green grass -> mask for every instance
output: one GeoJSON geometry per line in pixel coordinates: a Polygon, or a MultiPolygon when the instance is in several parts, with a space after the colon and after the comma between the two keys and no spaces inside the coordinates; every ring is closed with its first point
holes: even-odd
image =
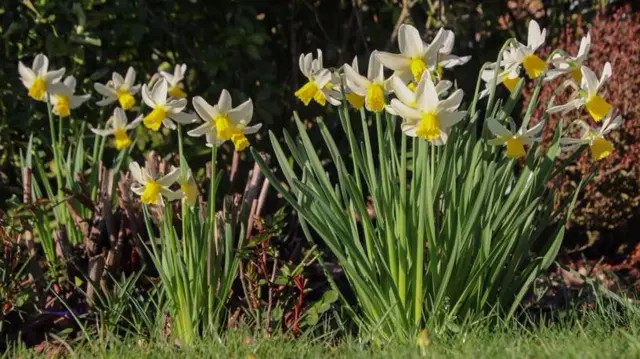
{"type": "MultiPolygon", "coordinates": [[[[251,354],[257,358],[361,358],[365,359],[384,358],[544,358],[640,358],[640,319],[616,315],[589,315],[580,319],[563,319],[552,324],[526,328],[521,325],[502,325],[500,329],[478,326],[471,329],[431,338],[431,343],[424,351],[424,357],[417,345],[397,344],[378,345],[351,338],[341,339],[317,339],[305,338],[293,339],[280,337],[264,338],[253,337],[240,331],[230,331],[221,339],[202,340],[189,347],[181,347],[162,341],[140,343],[138,339],[111,342],[107,347],[96,342],[72,345],[71,357],[126,358],[251,358],[251,354]]],[[[33,350],[17,348],[5,354],[9,357],[38,357],[33,350]]]]}

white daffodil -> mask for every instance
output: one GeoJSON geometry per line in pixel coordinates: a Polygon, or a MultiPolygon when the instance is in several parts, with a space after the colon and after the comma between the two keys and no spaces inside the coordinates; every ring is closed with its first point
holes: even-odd
{"type": "Polygon", "coordinates": [[[539,141],[538,135],[544,126],[544,122],[541,122],[528,129],[523,126],[517,131],[515,131],[515,123],[511,120],[509,121],[510,129],[508,129],[501,124],[494,118],[489,118],[487,121],[488,130],[497,137],[488,141],[492,145],[502,145],[506,146],[506,155],[510,158],[515,159],[526,156],[525,145],[530,146],[535,142],[539,141]]]}
{"type": "Polygon", "coordinates": [[[560,141],[562,151],[572,151],[584,145],[588,145],[590,149],[592,160],[600,160],[610,155],[614,150],[612,143],[605,139],[605,135],[621,126],[622,122],[622,117],[618,116],[613,119],[613,115],[610,113],[604,120],[601,128],[597,129],[591,128],[588,124],[581,120],[574,121],[574,124],[579,125],[582,129],[580,138],[562,138],[560,141]]]}
{"type": "MultiPolygon", "coordinates": [[[[417,103],[416,86],[412,80],[407,85],[398,76],[393,76],[389,80],[390,82],[390,86],[397,97],[401,102],[415,108],[417,103]]],[[[443,98],[452,86],[452,82],[447,80],[440,80],[435,86],[438,98],[443,98]]],[[[392,115],[398,115],[390,104],[385,107],[386,111],[392,115]]],[[[431,76],[427,74],[424,76],[431,76]]]]}
{"type": "Polygon", "coordinates": [[[569,56],[564,56],[560,54],[556,54],[552,57],[551,62],[555,68],[551,69],[547,72],[546,80],[551,80],[563,74],[570,73],[573,79],[579,84],[582,82],[582,75],[581,68],[587,59],[591,44],[591,38],[589,32],[587,36],[582,38],[580,44],[578,52],[575,57],[569,56]]]}
{"type": "Polygon", "coordinates": [[[131,162],[129,166],[130,171],[135,182],[130,189],[139,196],[142,203],[148,204],[164,205],[162,198],[163,197],[170,201],[176,200],[182,198],[183,192],[174,192],[168,188],[175,183],[179,175],[179,168],[172,168],[170,172],[163,177],[159,177],[155,174],[151,173],[147,168],[141,168],[137,162],[131,162]]]}
{"type": "Polygon", "coordinates": [[[59,70],[48,71],[49,60],[44,54],[38,54],[34,59],[30,69],[21,62],[18,65],[18,69],[22,83],[28,90],[28,95],[34,99],[40,101],[45,101],[45,97],[48,92],[51,85],[62,77],[65,72],[65,68],[57,69],[59,70]]]}
{"type": "Polygon", "coordinates": [[[251,121],[253,114],[253,106],[251,98],[233,109],[231,96],[227,90],[223,90],[217,104],[212,106],[201,97],[195,97],[192,102],[197,113],[204,123],[196,128],[188,132],[188,135],[195,137],[206,135],[207,146],[212,147],[215,145],[219,146],[226,141],[231,140],[233,143],[236,151],[243,151],[249,144],[246,135],[255,133],[261,128],[262,124],[258,124],[251,126],[247,126],[251,121]]]}
{"type": "Polygon", "coordinates": [[[114,111],[113,115],[108,119],[105,129],[91,129],[91,131],[100,136],[107,136],[114,135],[114,144],[116,149],[120,150],[129,146],[132,142],[127,132],[137,127],[142,120],[142,115],[138,116],[135,120],[128,124],[128,119],[124,110],[118,107],[114,111]]]}
{"type": "Polygon", "coordinates": [[[419,81],[425,71],[430,68],[434,68],[438,62],[439,52],[442,48],[447,36],[442,28],[438,32],[432,42],[428,45],[423,42],[417,29],[410,25],[404,24],[400,26],[398,33],[398,39],[400,54],[396,54],[385,52],[377,52],[378,59],[384,66],[394,71],[394,75],[399,76],[405,79],[412,77],[415,81],[419,81]]]}
{"type": "MultiPolygon", "coordinates": [[[[346,86],[343,90],[344,90],[344,97],[347,101],[354,109],[359,110],[364,106],[365,100],[365,96],[359,94],[351,90],[351,87],[355,86],[355,84],[351,84],[350,81],[343,71],[342,77],[346,86]]],[[[354,71],[359,74],[359,69],[358,65],[357,56],[353,60],[351,66],[354,71]]]]}
{"type": "Polygon", "coordinates": [[[174,74],[164,71],[160,72],[161,76],[167,80],[168,84],[168,92],[170,96],[176,99],[181,99],[186,97],[186,94],[183,89],[181,83],[184,78],[187,68],[187,64],[176,65],[174,69],[174,74]]]}
{"type": "Polygon", "coordinates": [[[187,170],[184,176],[182,175],[176,180],[180,185],[180,190],[183,195],[183,200],[188,206],[193,207],[196,203],[198,199],[198,187],[193,177],[191,169],[187,169],[187,170]]]}
{"type": "Polygon", "coordinates": [[[455,33],[450,30],[443,30],[444,38],[442,46],[439,51],[438,59],[437,72],[439,73],[441,68],[449,69],[458,66],[466,64],[471,58],[471,56],[464,56],[462,57],[451,54],[455,41],[455,33]]]}
{"type": "MultiPolygon", "coordinates": [[[[518,74],[517,67],[513,67],[509,69],[504,69],[500,68],[497,79],[497,83],[501,84],[507,88],[511,92],[513,92],[520,79],[518,74]]],[[[481,75],[481,79],[485,82],[485,87],[480,93],[480,98],[484,98],[486,96],[490,93],[491,84],[495,76],[495,69],[489,68],[482,71],[481,75]]],[[[489,67],[493,67],[495,68],[495,64],[489,67]]]]}
{"type": "Polygon", "coordinates": [[[598,92],[604,83],[611,77],[612,71],[610,63],[606,62],[599,80],[592,70],[584,66],[581,67],[582,78],[581,81],[581,89],[574,94],[574,98],[564,105],[553,106],[546,111],[550,113],[559,112],[565,113],[575,109],[578,109],[584,106],[595,121],[599,121],[609,113],[612,107],[608,102],[598,95],[598,92]]]}
{"type": "Polygon", "coordinates": [[[76,85],[76,79],[72,76],[65,78],[63,82],[57,82],[50,85],[50,101],[53,107],[53,113],[61,117],[66,117],[70,115],[70,110],[80,106],[90,98],[90,94],[80,95],[75,95],[76,85]]]}
{"type": "Polygon", "coordinates": [[[365,106],[369,111],[378,112],[384,110],[385,106],[385,92],[384,69],[382,65],[377,59],[377,50],[371,53],[369,60],[367,77],[360,75],[358,71],[348,64],[343,65],[347,81],[347,85],[352,92],[365,98],[365,106]]]}
{"type": "Polygon", "coordinates": [[[520,43],[514,45],[512,44],[503,54],[503,66],[507,69],[517,68],[519,64],[523,66],[529,78],[534,79],[542,75],[546,72],[547,66],[545,62],[535,54],[536,50],[540,48],[544,44],[546,36],[546,29],[541,31],[539,25],[535,20],[530,20],[528,28],[528,38],[526,46],[520,43]]]}
{"type": "Polygon", "coordinates": [[[305,55],[301,54],[299,60],[299,66],[301,71],[308,81],[300,89],[295,92],[295,96],[298,98],[307,106],[312,99],[319,104],[323,106],[328,102],[336,106],[340,104],[340,92],[333,89],[336,84],[332,83],[333,76],[331,72],[323,67],[322,58],[322,52],[318,49],[318,55],[317,59],[313,59],[313,55],[309,53],[305,55]]]}
{"type": "Polygon", "coordinates": [[[150,91],[146,84],[142,86],[142,98],[146,105],[153,110],[143,118],[143,124],[153,131],[158,131],[163,123],[167,128],[176,129],[175,121],[182,124],[194,123],[196,119],[194,115],[182,112],[185,108],[187,104],[187,99],[179,99],[167,98],[168,92],[168,85],[166,80],[163,78],[156,82],[150,91]]]}
{"type": "Polygon", "coordinates": [[[100,106],[106,106],[116,101],[118,101],[121,107],[125,110],[129,110],[135,105],[136,101],[134,97],[140,90],[141,85],[134,85],[136,77],[136,71],[131,67],[129,67],[124,79],[119,73],[113,72],[111,81],[106,84],[96,83],[94,85],[95,90],[103,96],[103,99],[96,103],[100,106]]]}
{"type": "Polygon", "coordinates": [[[398,98],[391,101],[391,106],[394,112],[404,119],[401,127],[404,133],[412,137],[419,137],[429,141],[436,145],[442,145],[447,141],[450,128],[463,119],[467,111],[457,111],[463,97],[463,92],[459,89],[455,91],[447,98],[441,101],[438,97],[437,90],[428,73],[425,73],[418,84],[415,94],[415,104],[411,103],[405,103],[400,99],[410,100],[409,94],[405,90],[403,94],[396,92],[398,98]]]}

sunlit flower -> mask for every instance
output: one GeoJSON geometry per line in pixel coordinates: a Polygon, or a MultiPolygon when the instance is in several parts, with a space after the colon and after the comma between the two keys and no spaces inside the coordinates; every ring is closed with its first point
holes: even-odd
{"type": "Polygon", "coordinates": [[[143,122],[145,126],[153,131],[158,131],[163,123],[167,128],[176,129],[175,121],[182,124],[194,123],[196,119],[194,115],[182,112],[185,108],[187,104],[187,99],[167,99],[168,91],[168,85],[166,80],[163,78],[154,83],[153,87],[150,91],[146,84],[142,86],[142,98],[146,105],[150,107],[152,111],[144,117],[143,122]]]}
{"type": "Polygon", "coordinates": [[[510,158],[515,159],[526,156],[525,145],[530,146],[535,142],[540,140],[536,137],[540,132],[544,125],[543,121],[528,129],[523,126],[517,131],[515,131],[515,122],[509,120],[510,130],[505,127],[494,118],[489,118],[487,121],[487,126],[490,131],[496,138],[489,140],[489,144],[494,145],[506,146],[506,155],[510,158]]]}
{"type": "MultiPolygon", "coordinates": [[[[390,86],[393,90],[397,98],[403,103],[415,108],[417,103],[416,86],[412,80],[407,85],[398,76],[393,76],[389,79],[390,83],[390,86]]],[[[445,80],[440,80],[435,86],[438,97],[442,99],[453,85],[451,81],[445,80]]],[[[390,104],[384,107],[387,112],[393,115],[398,115],[390,104]]]]}
{"type": "Polygon", "coordinates": [[[323,106],[328,102],[336,106],[340,104],[340,92],[334,89],[335,84],[332,84],[332,72],[323,67],[322,58],[322,52],[318,49],[318,55],[317,59],[313,59],[313,55],[309,53],[305,55],[301,54],[299,60],[299,66],[302,73],[307,79],[307,83],[295,92],[295,96],[303,102],[307,106],[312,99],[319,104],[323,106]]]}
{"type": "Polygon", "coordinates": [[[183,193],[170,190],[169,187],[175,183],[179,175],[179,168],[172,168],[170,172],[164,176],[160,177],[150,171],[146,167],[142,169],[137,162],[131,162],[129,166],[130,172],[135,182],[130,189],[139,196],[142,203],[148,204],[164,205],[162,198],[163,197],[170,201],[176,200],[183,197],[183,193]]]}
{"type": "Polygon", "coordinates": [[[173,74],[165,71],[161,71],[160,74],[167,80],[168,84],[168,92],[171,97],[178,99],[185,98],[186,94],[182,87],[182,81],[186,72],[187,68],[186,63],[181,65],[176,65],[173,74]]]}
{"type": "MultiPolygon", "coordinates": [[[[516,66],[508,69],[500,69],[497,78],[497,84],[501,84],[511,92],[513,92],[518,83],[520,79],[516,66]]],[[[495,76],[495,69],[490,68],[482,71],[481,75],[481,79],[485,82],[485,87],[480,93],[480,99],[486,96],[490,93],[491,84],[495,76]]],[[[491,67],[495,68],[495,64],[491,67]]]]}
{"type": "Polygon", "coordinates": [[[52,112],[61,117],[66,117],[70,115],[70,111],[80,106],[90,98],[90,94],[80,95],[75,95],[76,85],[76,79],[72,76],[65,78],[63,82],[57,82],[50,85],[50,101],[53,108],[52,112]]]}
{"type": "Polygon", "coordinates": [[[581,120],[577,120],[572,123],[580,126],[582,130],[580,138],[562,138],[560,141],[562,151],[572,151],[584,145],[588,145],[590,149],[592,160],[600,160],[605,158],[611,154],[614,150],[613,144],[605,138],[608,133],[618,128],[622,123],[622,117],[618,116],[613,119],[613,115],[610,113],[604,120],[601,128],[597,129],[590,127],[588,124],[581,120]]]}
{"type": "Polygon", "coordinates": [[[559,112],[565,113],[575,109],[578,109],[584,106],[595,121],[599,121],[609,113],[612,107],[608,102],[597,94],[604,82],[610,78],[612,73],[611,65],[608,61],[605,65],[599,80],[591,69],[584,66],[581,67],[582,78],[581,83],[581,89],[574,94],[574,98],[564,105],[553,106],[546,111],[550,113],[559,112]]]}
{"type": "Polygon", "coordinates": [[[131,67],[129,67],[124,79],[118,72],[113,72],[111,81],[106,84],[96,83],[94,85],[95,90],[103,96],[103,99],[96,103],[100,106],[106,106],[116,101],[118,101],[121,107],[125,110],[131,109],[136,103],[136,101],[134,97],[140,90],[141,85],[134,85],[136,76],[135,70],[131,67]]]}
{"type": "Polygon", "coordinates": [[[385,88],[384,69],[382,65],[377,59],[377,50],[371,53],[369,60],[367,77],[360,75],[357,70],[347,64],[344,65],[344,70],[347,80],[347,84],[351,91],[356,94],[365,97],[365,107],[371,112],[379,112],[385,109],[385,88]]]}
{"type": "Polygon", "coordinates": [[[34,59],[30,69],[21,62],[18,65],[18,69],[22,83],[28,90],[28,95],[34,99],[40,101],[44,101],[47,93],[51,85],[62,77],[65,72],[65,68],[52,71],[48,71],[49,60],[44,54],[38,54],[34,59]]]}
{"type": "Polygon", "coordinates": [[[223,90],[217,104],[212,106],[201,97],[195,97],[192,102],[197,113],[203,122],[200,126],[188,132],[188,135],[195,137],[206,135],[207,146],[212,147],[215,145],[219,146],[226,141],[231,140],[233,143],[236,151],[241,151],[248,147],[249,143],[246,135],[255,133],[261,128],[262,124],[258,124],[251,126],[247,126],[251,121],[253,114],[253,106],[251,98],[233,109],[231,96],[227,90],[223,90]]]}
{"type": "Polygon", "coordinates": [[[417,29],[409,24],[402,24],[399,29],[398,34],[398,39],[400,54],[396,54],[385,52],[377,52],[378,59],[384,66],[394,71],[394,75],[402,77],[404,79],[412,77],[415,81],[419,81],[425,71],[430,68],[435,68],[438,61],[438,53],[443,47],[444,42],[447,38],[445,30],[441,28],[436,35],[432,42],[428,45],[423,42],[417,29]]]}
{"type": "Polygon", "coordinates": [[[442,145],[447,141],[450,128],[463,119],[467,111],[457,111],[463,97],[463,92],[459,89],[455,91],[446,99],[440,100],[435,86],[432,81],[429,74],[425,73],[418,84],[415,93],[415,104],[411,103],[404,103],[401,99],[410,100],[409,93],[400,88],[393,88],[399,98],[391,100],[391,106],[394,112],[404,119],[401,125],[402,131],[409,136],[414,137],[419,137],[429,141],[437,145],[442,145]]]}
{"type": "Polygon", "coordinates": [[[555,68],[548,71],[545,80],[551,80],[565,73],[570,73],[573,79],[580,85],[582,78],[581,68],[587,59],[591,44],[591,38],[589,32],[587,36],[582,38],[580,44],[578,52],[575,57],[569,56],[564,56],[560,54],[556,54],[552,57],[551,62],[555,68]]]}
{"type": "Polygon", "coordinates": [[[528,33],[528,38],[526,46],[520,43],[510,46],[503,54],[503,66],[507,69],[515,68],[521,64],[524,68],[529,78],[534,79],[544,74],[547,68],[546,62],[536,55],[535,56],[535,51],[543,45],[546,37],[546,29],[541,31],[539,25],[534,19],[529,22],[528,33]]]}
{"type": "MultiPolygon", "coordinates": [[[[356,86],[349,83],[351,82],[343,72],[344,83],[347,85],[344,89],[344,97],[347,101],[354,109],[359,110],[364,106],[365,100],[365,96],[359,94],[351,90],[351,86],[356,86]]],[[[358,64],[357,57],[354,57],[353,61],[351,66],[354,71],[359,74],[359,69],[358,64]]]]}
{"type": "Polygon", "coordinates": [[[188,206],[193,207],[196,203],[198,199],[198,187],[192,174],[191,168],[187,170],[184,176],[182,175],[176,180],[180,186],[180,190],[183,195],[183,200],[188,206]]]}
{"type": "Polygon", "coordinates": [[[113,116],[110,117],[106,124],[106,129],[91,129],[91,131],[100,136],[107,136],[114,135],[114,144],[116,149],[120,150],[129,146],[132,142],[127,132],[137,127],[142,120],[142,115],[138,116],[135,120],[129,123],[125,111],[118,107],[114,111],[113,116]]]}

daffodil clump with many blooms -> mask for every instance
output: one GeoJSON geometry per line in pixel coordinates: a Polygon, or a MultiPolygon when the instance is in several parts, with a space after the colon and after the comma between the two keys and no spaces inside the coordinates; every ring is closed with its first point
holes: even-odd
{"type": "MultiPolygon", "coordinates": [[[[470,58],[452,55],[455,37],[451,30],[439,29],[431,41],[426,43],[416,27],[403,23],[398,30],[398,52],[371,51],[366,74],[360,74],[357,57],[349,64],[325,69],[321,52],[300,55],[299,66],[307,81],[294,94],[302,103],[340,106],[338,113],[351,152],[339,148],[322,119],[317,121],[326,149],[316,149],[308,135],[309,129],[296,117],[299,141],[285,131],[284,144],[272,133],[271,142],[288,186],[284,186],[254,151],[254,158],[272,184],[299,213],[304,225],[312,228],[339,260],[357,298],[356,321],[364,332],[383,340],[413,337],[425,326],[442,328],[471,318],[476,313],[495,309],[511,317],[535,277],[552,263],[564,235],[563,226],[553,224],[552,190],[547,187],[557,173],[587,147],[594,161],[604,159],[615,149],[605,137],[623,122],[607,102],[603,85],[613,72],[608,63],[599,78],[586,66],[591,40],[587,34],[574,57],[558,49],[546,60],[537,52],[546,42],[546,31],[533,21],[529,22],[526,43],[513,39],[506,42],[494,63],[486,63],[480,71],[474,96],[465,100],[464,92],[445,79],[446,70],[465,64],[470,58]],[[539,146],[540,134],[550,113],[559,112],[566,114],[585,108],[600,129],[581,121],[572,122],[583,130],[579,138],[565,137],[569,124],[558,126],[550,147],[539,146]],[[549,81],[566,76],[560,89],[570,86],[576,89],[573,99],[565,104],[539,104],[538,93],[549,81]],[[534,82],[534,95],[521,115],[512,113],[525,83],[534,82]],[[535,123],[530,120],[535,107],[545,106],[546,114],[535,123]],[[332,168],[317,155],[328,149],[332,168]],[[508,99],[498,96],[499,85],[508,89],[508,99]],[[362,121],[353,121],[350,109],[358,110],[362,121]],[[361,138],[356,138],[354,126],[362,125],[361,138]],[[541,237],[550,226],[556,228],[553,235],[541,237]],[[560,160],[560,151],[577,151],[560,160]],[[482,102],[485,111],[477,110],[482,102]],[[398,127],[403,134],[396,137],[398,127]]],[[[565,204],[570,214],[573,202],[565,204]]]]}

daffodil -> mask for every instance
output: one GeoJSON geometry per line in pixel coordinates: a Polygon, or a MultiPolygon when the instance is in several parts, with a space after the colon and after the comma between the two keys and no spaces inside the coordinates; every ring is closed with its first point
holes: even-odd
{"type": "Polygon", "coordinates": [[[592,160],[600,160],[605,158],[611,154],[614,150],[613,144],[605,138],[608,133],[618,128],[622,123],[622,117],[618,116],[613,119],[613,115],[610,113],[604,120],[601,128],[595,129],[590,126],[582,120],[578,120],[574,121],[574,124],[579,125],[582,129],[580,138],[562,138],[560,141],[562,151],[572,151],[584,145],[588,145],[590,149],[592,160]]]}
{"type": "Polygon", "coordinates": [[[360,75],[357,70],[347,64],[344,65],[344,70],[347,80],[347,84],[352,92],[365,98],[365,106],[367,110],[374,112],[379,112],[385,109],[385,93],[389,92],[385,90],[384,69],[382,65],[377,59],[377,50],[371,53],[369,60],[367,77],[360,75]]]}
{"type": "MultiPolygon", "coordinates": [[[[517,67],[512,67],[508,69],[504,69],[500,68],[497,79],[497,83],[501,84],[511,92],[513,92],[520,79],[517,69],[517,67]]],[[[485,87],[480,93],[480,98],[483,98],[489,94],[490,90],[491,84],[495,76],[495,63],[487,69],[483,70],[481,74],[481,78],[485,83],[485,87]]]]}
{"type": "Polygon", "coordinates": [[[60,79],[65,74],[65,68],[57,69],[59,70],[48,71],[49,62],[48,57],[42,54],[38,54],[34,59],[30,69],[21,62],[18,65],[18,69],[22,83],[28,90],[28,95],[34,99],[40,101],[45,101],[45,97],[49,90],[51,85],[60,79]]]}
{"type": "Polygon", "coordinates": [[[248,147],[249,143],[246,135],[255,133],[261,128],[262,124],[247,126],[251,121],[253,114],[253,106],[251,98],[233,109],[231,96],[227,90],[223,90],[217,104],[213,106],[206,102],[203,98],[198,96],[193,99],[193,105],[197,113],[203,122],[200,126],[188,132],[188,135],[195,137],[206,136],[207,146],[211,147],[215,146],[219,146],[226,141],[231,140],[233,143],[236,151],[241,151],[248,147]]]}
{"type": "Polygon", "coordinates": [[[184,175],[180,175],[177,181],[180,186],[180,190],[183,195],[182,199],[188,206],[193,207],[196,203],[198,199],[198,187],[193,177],[191,169],[187,169],[186,173],[184,175]]]}
{"type": "Polygon", "coordinates": [[[599,80],[591,69],[584,66],[581,67],[582,78],[581,83],[581,89],[574,94],[574,98],[565,104],[551,107],[546,111],[550,113],[559,112],[565,113],[574,109],[578,109],[584,106],[595,121],[601,121],[610,111],[612,106],[597,93],[604,83],[611,77],[612,71],[610,63],[608,61],[605,65],[599,80]]]}
{"type": "Polygon", "coordinates": [[[186,64],[176,65],[174,69],[174,74],[164,71],[160,72],[161,76],[167,80],[168,84],[168,92],[171,97],[178,99],[185,98],[186,94],[183,89],[181,83],[184,78],[187,68],[186,64]]]}
{"type": "Polygon", "coordinates": [[[154,83],[153,87],[150,91],[146,84],[142,86],[142,98],[146,105],[153,110],[143,118],[143,124],[153,131],[158,131],[163,123],[166,128],[175,129],[176,127],[174,121],[183,124],[193,123],[197,120],[194,115],[182,112],[185,108],[187,104],[187,99],[179,99],[167,98],[168,92],[168,82],[163,78],[154,83]]]}
{"type": "Polygon", "coordinates": [[[393,88],[399,98],[391,100],[391,106],[394,112],[404,119],[400,129],[407,135],[413,137],[418,137],[427,140],[436,145],[441,145],[446,143],[450,129],[453,126],[463,119],[467,111],[457,111],[463,97],[463,92],[459,89],[453,92],[450,96],[443,100],[440,100],[435,86],[428,73],[425,73],[418,84],[415,93],[415,104],[402,102],[402,99],[409,100],[408,93],[399,88],[393,88]]]}
{"type": "Polygon", "coordinates": [[[575,57],[558,54],[556,54],[552,57],[551,62],[555,68],[551,69],[547,72],[546,80],[551,80],[563,74],[569,73],[576,83],[580,84],[582,80],[582,75],[581,68],[587,59],[591,44],[591,38],[589,32],[587,36],[582,38],[580,44],[578,52],[575,57]]]}
{"type": "Polygon", "coordinates": [[[507,157],[514,159],[520,158],[526,156],[525,145],[530,146],[535,142],[540,140],[536,137],[540,132],[544,125],[543,121],[528,129],[523,126],[517,131],[515,131],[515,123],[509,120],[510,130],[505,127],[494,118],[489,118],[487,121],[487,126],[490,131],[496,138],[489,140],[489,144],[494,145],[506,146],[506,153],[507,157]]]}
{"type": "Polygon", "coordinates": [[[131,67],[129,67],[124,79],[118,72],[113,72],[111,81],[106,84],[96,83],[94,85],[95,90],[103,96],[103,99],[96,103],[100,106],[106,106],[116,101],[118,101],[121,107],[125,110],[130,110],[136,103],[135,96],[140,90],[141,85],[134,85],[136,76],[135,70],[131,67]]]}
{"type": "Polygon", "coordinates": [[[440,29],[431,43],[427,45],[423,42],[417,29],[409,24],[402,24],[399,29],[398,34],[398,39],[400,54],[396,54],[385,52],[377,52],[378,59],[384,66],[394,71],[394,75],[404,78],[412,78],[416,81],[419,81],[426,70],[430,68],[435,68],[438,62],[438,55],[446,39],[446,35],[444,29],[440,29]]]}
{"type": "Polygon", "coordinates": [[[61,117],[68,117],[72,109],[74,109],[80,106],[90,98],[90,94],[80,95],[75,95],[76,85],[76,79],[72,76],[65,78],[63,82],[57,82],[50,85],[50,101],[53,108],[53,113],[61,117]]]}
{"type": "Polygon", "coordinates": [[[541,31],[541,30],[538,24],[535,20],[530,20],[528,28],[528,34],[527,45],[519,43],[510,46],[503,54],[503,66],[506,68],[515,68],[519,65],[523,66],[529,78],[534,79],[539,77],[545,73],[547,69],[546,62],[534,53],[544,44],[546,36],[546,29],[541,31]]]}
{"type": "MultiPolygon", "coordinates": [[[[343,89],[345,93],[344,92],[344,97],[347,101],[354,109],[359,110],[364,106],[365,100],[365,96],[359,94],[351,90],[351,87],[356,86],[351,84],[350,85],[350,81],[347,77],[343,72],[344,83],[348,85],[343,89]]],[[[354,57],[351,67],[357,73],[359,73],[359,69],[358,64],[357,57],[354,57]]]]}
{"type": "Polygon", "coordinates": [[[333,76],[331,72],[323,67],[322,56],[322,52],[318,49],[318,56],[315,60],[310,52],[307,55],[301,54],[299,60],[299,66],[302,73],[307,79],[307,83],[295,92],[295,96],[303,102],[307,106],[312,99],[319,104],[323,106],[328,102],[336,106],[340,104],[340,93],[334,89],[335,84],[332,83],[333,76]]]}
{"type": "MultiPolygon", "coordinates": [[[[417,105],[416,86],[412,80],[407,84],[400,78],[396,76],[392,76],[390,79],[390,86],[398,99],[403,103],[415,108],[417,105]]],[[[440,80],[435,86],[438,97],[442,99],[453,85],[451,81],[445,80],[440,80]]],[[[392,115],[398,115],[390,104],[385,107],[386,111],[392,115]]],[[[429,76],[428,74],[424,76],[429,76]]]]}
{"type": "Polygon", "coordinates": [[[135,120],[128,124],[128,119],[124,110],[118,107],[117,107],[112,115],[107,122],[105,129],[91,129],[91,131],[100,136],[114,136],[114,144],[117,149],[120,150],[129,146],[132,142],[127,132],[135,128],[142,120],[142,115],[138,116],[135,120]]]}
{"type": "Polygon", "coordinates": [[[146,168],[141,168],[137,162],[130,162],[129,169],[135,182],[130,189],[139,196],[142,203],[149,205],[153,204],[160,205],[164,205],[163,197],[170,201],[176,200],[183,197],[183,193],[170,190],[169,187],[175,183],[179,175],[179,168],[172,168],[170,172],[164,176],[160,177],[146,168]]]}

